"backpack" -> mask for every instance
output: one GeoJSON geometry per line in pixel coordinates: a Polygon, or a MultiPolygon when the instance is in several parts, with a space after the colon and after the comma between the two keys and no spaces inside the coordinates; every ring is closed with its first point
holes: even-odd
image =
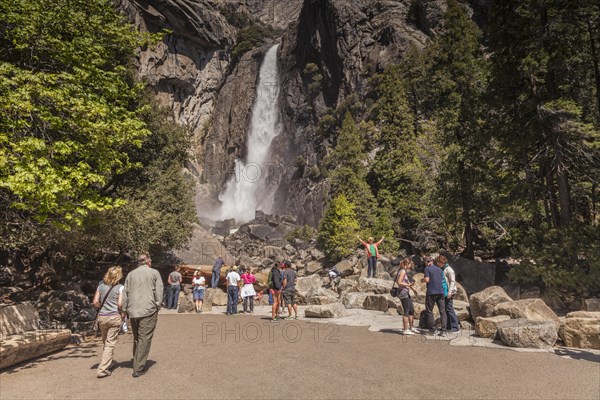
{"type": "Polygon", "coordinates": [[[271,288],[273,284],[273,279],[272,270],[270,270],[268,276],[268,287],[270,287],[271,288]]]}

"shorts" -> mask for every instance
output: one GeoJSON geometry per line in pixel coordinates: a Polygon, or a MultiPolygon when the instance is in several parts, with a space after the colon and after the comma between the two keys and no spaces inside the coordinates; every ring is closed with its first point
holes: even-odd
{"type": "Polygon", "coordinates": [[[194,289],[193,292],[193,299],[196,300],[203,300],[204,298],[204,294],[205,290],[203,289],[194,289]]]}
{"type": "Polygon", "coordinates": [[[273,289],[269,289],[269,293],[273,296],[276,297],[274,296],[279,296],[279,295],[281,291],[279,290],[273,289]]]}
{"type": "Polygon", "coordinates": [[[403,309],[403,316],[414,316],[414,307],[412,299],[410,297],[406,298],[400,298],[403,309]]]}
{"type": "Polygon", "coordinates": [[[295,293],[290,291],[284,291],[283,294],[283,298],[286,305],[294,305],[296,304],[295,297],[295,293]]]}

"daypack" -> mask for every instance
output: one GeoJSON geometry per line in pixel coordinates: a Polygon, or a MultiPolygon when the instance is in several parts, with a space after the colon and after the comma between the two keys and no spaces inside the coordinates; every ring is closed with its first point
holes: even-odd
{"type": "Polygon", "coordinates": [[[273,281],[272,270],[270,270],[268,276],[268,285],[271,289],[273,281]]]}

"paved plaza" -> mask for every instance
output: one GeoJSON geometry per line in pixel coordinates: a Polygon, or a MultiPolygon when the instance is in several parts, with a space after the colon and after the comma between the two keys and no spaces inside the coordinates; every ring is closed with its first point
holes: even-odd
{"type": "Polygon", "coordinates": [[[131,335],[121,335],[115,352],[116,368],[110,378],[96,379],[96,370],[101,350],[99,342],[91,341],[5,371],[0,375],[0,398],[93,399],[231,398],[236,399],[258,398],[265,399],[287,398],[318,399],[339,398],[352,399],[391,398],[427,399],[597,399],[600,392],[600,355],[596,352],[564,349],[528,352],[516,351],[476,340],[464,332],[461,336],[447,338],[399,335],[400,317],[387,316],[377,312],[358,310],[332,324],[328,322],[303,319],[292,321],[269,322],[267,307],[259,307],[254,315],[224,316],[218,306],[212,313],[183,314],[161,311],[146,374],[138,379],[131,376],[131,335]]]}

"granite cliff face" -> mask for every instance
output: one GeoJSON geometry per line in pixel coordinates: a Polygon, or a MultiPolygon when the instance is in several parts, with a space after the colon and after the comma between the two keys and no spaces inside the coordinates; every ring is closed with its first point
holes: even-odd
{"type": "MultiPolygon", "coordinates": [[[[153,32],[168,28],[172,33],[154,48],[142,49],[138,59],[138,73],[156,92],[161,104],[172,109],[175,121],[189,126],[195,134],[188,170],[197,179],[199,215],[211,215],[208,211],[218,203],[217,196],[233,172],[235,158],[244,156],[246,134],[254,101],[259,68],[266,49],[276,41],[280,42],[278,54],[280,74],[279,108],[282,132],[273,142],[271,150],[272,167],[269,179],[274,179],[279,188],[275,195],[275,213],[295,215],[299,223],[316,226],[322,216],[327,192],[327,181],[314,176],[314,168],[318,168],[325,154],[324,142],[329,138],[316,137],[315,127],[319,119],[330,109],[335,109],[349,94],[364,95],[368,78],[388,64],[398,62],[411,46],[422,47],[430,36],[437,32],[446,4],[446,0],[277,0],[271,1],[249,0],[114,0],[140,29],[153,32]],[[240,16],[271,26],[279,33],[274,39],[266,38],[252,50],[245,52],[234,64],[231,53],[241,41],[240,16]],[[304,72],[308,64],[315,65],[322,78],[320,85],[311,86],[311,77],[304,72]]],[[[476,18],[481,15],[487,0],[473,0],[470,5],[476,18]]]]}

